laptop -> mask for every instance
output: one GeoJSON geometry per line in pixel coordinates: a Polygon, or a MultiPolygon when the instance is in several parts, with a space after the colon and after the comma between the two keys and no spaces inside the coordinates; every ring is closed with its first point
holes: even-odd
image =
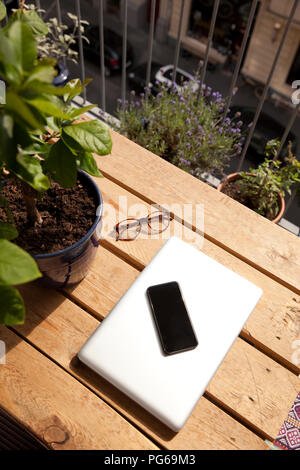
{"type": "Polygon", "coordinates": [[[251,313],[262,295],[262,290],[258,287],[179,238],[171,237],[163,246],[80,350],[78,356],[81,361],[114,385],[147,410],[172,430],[178,432],[183,426],[251,313]],[[146,292],[149,286],[173,281],[178,283],[199,344],[195,349],[168,356],[163,353],[146,292]]]}

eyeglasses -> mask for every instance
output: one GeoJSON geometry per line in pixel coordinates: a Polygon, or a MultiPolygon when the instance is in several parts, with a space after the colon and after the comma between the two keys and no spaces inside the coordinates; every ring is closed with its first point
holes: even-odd
{"type": "Polygon", "coordinates": [[[145,226],[147,227],[147,234],[153,235],[161,233],[167,229],[171,220],[168,212],[160,211],[155,211],[147,217],[142,218],[138,219],[130,217],[116,224],[115,228],[116,236],[116,241],[131,241],[135,240],[142,231],[142,227],[145,226]]]}

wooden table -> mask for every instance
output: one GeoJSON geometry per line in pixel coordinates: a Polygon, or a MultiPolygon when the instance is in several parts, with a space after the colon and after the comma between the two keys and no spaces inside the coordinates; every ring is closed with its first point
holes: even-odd
{"type": "MultiPolygon", "coordinates": [[[[163,205],[177,203],[170,226],[172,235],[183,221],[180,205],[187,203],[204,204],[205,220],[203,252],[263,288],[263,297],[233,345],[183,429],[176,435],[111,385],[78,362],[75,354],[166,240],[137,238],[134,242],[117,242],[108,237],[99,248],[96,261],[86,278],[74,288],[58,292],[31,285],[22,288],[27,308],[27,317],[24,325],[12,328],[0,327],[0,338],[5,341],[7,349],[6,365],[0,365],[0,406],[48,447],[60,449],[267,449],[265,439],[274,439],[300,388],[299,374],[300,356],[300,299],[299,292],[300,270],[300,242],[298,238],[128,140],[113,132],[113,153],[109,156],[96,158],[104,178],[96,179],[105,201],[119,210],[120,196],[126,196],[129,205],[141,203],[148,205],[155,203],[163,205]]],[[[189,220],[184,237],[201,237],[200,229],[189,220]]]]}

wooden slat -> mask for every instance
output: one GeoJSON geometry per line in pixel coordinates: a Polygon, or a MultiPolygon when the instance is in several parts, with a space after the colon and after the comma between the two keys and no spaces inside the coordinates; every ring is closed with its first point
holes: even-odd
{"type": "MultiPolygon", "coordinates": [[[[200,235],[186,228],[182,238],[200,248],[203,241],[202,251],[224,265],[261,287],[264,295],[242,331],[243,336],[286,365],[296,373],[300,373],[300,366],[292,362],[294,342],[300,337],[300,296],[290,290],[208,240],[203,240],[200,235]]],[[[115,241],[113,227],[114,223],[129,216],[123,211],[123,202],[126,197],[128,209],[136,207],[143,203],[146,212],[150,211],[151,207],[138,198],[106,178],[94,179],[101,190],[104,202],[115,208],[117,214],[115,222],[109,216],[106,210],[103,218],[103,230],[109,234],[102,243],[140,269],[145,267],[164,243],[165,239],[144,239],[141,234],[134,242],[115,241]]],[[[119,297],[119,292],[125,292],[137,275],[137,271],[126,267],[127,275],[123,272],[117,273],[115,267],[103,268],[99,260],[94,265],[86,280],[75,288],[71,294],[73,299],[82,304],[96,314],[99,306],[99,294],[101,298],[101,307],[107,314],[119,297]],[[116,286],[116,279],[119,279],[120,288],[116,286]]],[[[172,220],[169,233],[163,233],[163,237],[182,233],[182,224],[172,220]]]]}
{"type": "MultiPolygon", "coordinates": [[[[19,334],[24,335],[29,341],[63,367],[86,384],[126,417],[136,424],[146,433],[162,446],[172,449],[266,449],[265,442],[206,399],[202,397],[192,415],[184,427],[178,434],[174,434],[161,423],[118,390],[79,362],[76,358],[77,352],[99,324],[97,320],[87,313],[59,294],[36,286],[26,286],[22,290],[26,300],[27,312],[27,319],[24,325],[17,328],[19,334]]],[[[124,276],[124,268],[128,265],[103,249],[101,253],[107,253],[99,258],[104,271],[108,270],[112,271],[118,267],[114,281],[117,286],[119,279],[124,276]]],[[[103,296],[99,300],[99,308],[101,309],[103,296]]],[[[109,295],[104,301],[105,308],[109,307],[105,303],[109,299],[109,295]]],[[[129,434],[127,439],[132,439],[129,434]]]]}
{"type": "MultiPolygon", "coordinates": [[[[0,330],[1,340],[5,341],[7,352],[5,366],[0,366],[0,403],[5,410],[17,418],[19,422],[25,423],[29,430],[54,449],[146,449],[153,450],[157,447],[125,420],[116,412],[93,393],[31,346],[24,342],[15,334],[2,326],[0,330]]],[[[46,347],[51,335],[60,337],[53,324],[53,329],[44,337],[46,347]]],[[[72,315],[72,303],[69,307],[69,315],[72,315]]],[[[55,301],[64,300],[59,298],[54,294],[55,301]]],[[[68,343],[63,346],[68,350],[68,343]]],[[[36,298],[36,303],[41,299],[36,298]]],[[[41,332],[44,330],[41,324],[41,332]]]]}
{"type": "MultiPolygon", "coordinates": [[[[257,429],[271,437],[275,437],[296,396],[300,389],[300,382],[298,377],[262,353],[240,339],[237,339],[219,369],[218,374],[210,383],[209,391],[213,394],[213,398],[232,411],[238,416],[242,416],[244,420],[250,423],[257,429]],[[216,377],[221,377],[216,387],[215,383],[216,377]]],[[[124,277],[124,271],[127,265],[119,259],[115,261],[111,253],[104,254],[104,249],[99,252],[99,257],[95,264],[101,266],[103,272],[115,270],[114,285],[114,290],[124,277]],[[114,264],[118,266],[119,272],[114,268],[114,264]]],[[[120,291],[118,296],[111,302],[111,307],[107,303],[105,309],[102,308],[102,299],[99,297],[99,304],[94,306],[96,315],[100,317],[107,314],[124,292],[120,291]]],[[[133,275],[133,268],[129,266],[130,279],[133,275]]],[[[79,289],[84,290],[84,280],[79,289]]],[[[132,282],[128,280],[128,287],[132,282]]],[[[106,285],[106,298],[108,287],[106,285]]]]}
{"type": "MultiPolygon", "coordinates": [[[[103,157],[96,156],[99,168],[105,175],[149,202],[156,203],[163,206],[167,204],[193,204],[194,210],[196,204],[204,204],[205,214],[205,236],[218,245],[266,273],[270,277],[277,279],[285,285],[292,288],[295,292],[300,293],[299,281],[300,277],[300,240],[292,234],[257,214],[234,200],[203,183],[155,155],[115,132],[111,131],[113,142],[113,149],[111,155],[103,157]]],[[[177,217],[181,217],[180,211],[175,208],[174,212],[177,217]]]]}
{"type": "Polygon", "coordinates": [[[48,448],[44,445],[43,445],[34,437],[21,425],[14,420],[2,409],[0,409],[0,450],[40,450],[48,448]]]}

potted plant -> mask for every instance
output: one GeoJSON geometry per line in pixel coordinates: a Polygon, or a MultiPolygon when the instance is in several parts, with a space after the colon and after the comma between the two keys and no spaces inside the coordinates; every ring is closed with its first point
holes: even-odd
{"type": "Polygon", "coordinates": [[[277,157],[280,144],[278,140],[272,140],[267,143],[265,152],[266,158],[263,163],[256,168],[245,172],[235,173],[230,175],[219,185],[218,190],[226,194],[275,223],[279,222],[284,213],[285,205],[284,198],[286,193],[291,194],[291,188],[295,185],[299,185],[300,181],[300,163],[292,153],[292,144],[289,142],[289,154],[283,164],[277,157]]]}
{"type": "Polygon", "coordinates": [[[197,73],[195,79],[183,84],[179,89],[175,84],[170,88],[163,84],[156,82],[159,92],[155,97],[148,88],[138,98],[132,91],[130,102],[126,101],[123,108],[121,99],[119,100],[120,106],[117,112],[117,116],[120,122],[119,126],[110,123],[119,132],[144,147],[200,179],[203,179],[203,173],[208,172],[220,176],[231,158],[241,152],[243,137],[241,133],[242,123],[239,118],[240,114],[231,119],[227,116],[224,120],[225,99],[217,92],[213,92],[211,88],[204,86],[203,93],[198,94],[199,84],[197,73]]]}
{"type": "MultiPolygon", "coordinates": [[[[32,30],[33,26],[25,14],[20,18],[15,14],[4,28],[0,28],[0,74],[6,85],[6,103],[0,105],[0,257],[0,289],[4,289],[39,277],[40,273],[33,260],[23,250],[31,254],[36,261],[45,281],[51,286],[64,286],[73,284],[84,277],[95,254],[99,236],[102,199],[97,185],[89,175],[101,176],[93,156],[92,152],[102,155],[111,153],[111,138],[107,127],[98,120],[78,122],[79,115],[93,107],[93,104],[79,109],[70,106],[72,99],[82,91],[84,85],[78,80],[73,80],[63,87],[56,87],[51,84],[56,72],[54,60],[38,58],[36,38],[32,30]],[[8,264],[13,275],[5,276],[8,264]],[[17,262],[16,248],[23,262],[17,262]],[[29,267],[26,272],[26,263],[29,267]]],[[[15,293],[12,305],[17,298],[15,293]]]]}
{"type": "Polygon", "coordinates": [[[87,21],[81,20],[79,21],[77,16],[67,12],[67,14],[72,24],[68,26],[64,24],[59,24],[56,17],[50,18],[46,23],[41,19],[41,15],[46,12],[33,4],[27,4],[22,0],[19,10],[12,10],[13,13],[10,21],[14,21],[14,16],[29,24],[36,38],[38,54],[38,58],[50,58],[54,60],[57,73],[53,80],[54,86],[61,86],[66,84],[70,78],[70,74],[68,68],[64,65],[66,60],[73,61],[76,65],[78,62],[78,52],[72,48],[79,36],[79,29],[80,29],[82,39],[88,42],[90,41],[84,36],[85,26],[89,24],[87,21]]]}

